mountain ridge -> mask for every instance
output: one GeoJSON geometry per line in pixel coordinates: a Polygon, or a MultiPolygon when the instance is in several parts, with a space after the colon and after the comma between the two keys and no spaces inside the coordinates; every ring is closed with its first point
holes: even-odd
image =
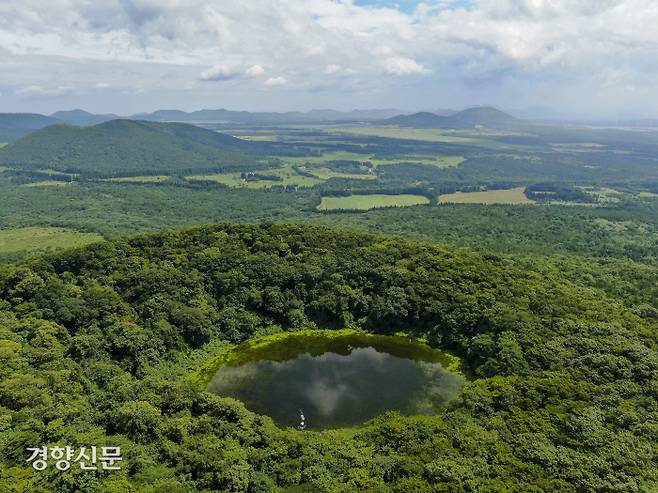
{"type": "Polygon", "coordinates": [[[81,126],[86,126],[99,124],[115,119],[120,119],[119,115],[111,114],[95,114],[79,109],[75,109],[71,110],[61,110],[51,114],[50,117],[65,123],[81,126]]]}
{"type": "Polygon", "coordinates": [[[463,110],[450,115],[440,115],[430,112],[419,112],[408,115],[400,115],[375,122],[380,125],[392,125],[421,128],[442,128],[449,129],[486,128],[501,130],[506,130],[517,129],[528,124],[523,121],[495,108],[494,107],[474,107],[463,110]]]}

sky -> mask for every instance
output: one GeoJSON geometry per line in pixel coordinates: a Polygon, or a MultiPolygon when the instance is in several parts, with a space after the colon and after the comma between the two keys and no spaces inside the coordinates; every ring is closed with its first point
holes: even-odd
{"type": "Polygon", "coordinates": [[[0,112],[49,112],[74,108],[125,115],[162,108],[187,110],[218,108],[255,111],[282,111],[321,108],[341,109],[394,108],[406,111],[456,109],[477,105],[492,105],[520,115],[567,118],[617,118],[658,117],[658,3],[654,0],[375,0],[0,0],[0,112]]]}

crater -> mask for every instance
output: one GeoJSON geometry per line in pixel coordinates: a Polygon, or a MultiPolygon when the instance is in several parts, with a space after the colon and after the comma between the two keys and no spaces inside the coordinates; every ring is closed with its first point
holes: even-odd
{"type": "Polygon", "coordinates": [[[208,390],[214,393],[239,399],[253,412],[270,416],[279,426],[318,430],[355,426],[393,409],[405,415],[429,415],[435,413],[458,395],[465,379],[458,370],[459,360],[448,353],[431,348],[421,341],[404,336],[384,336],[348,330],[337,331],[306,331],[280,334],[253,340],[235,347],[219,357],[205,370],[208,390]]]}

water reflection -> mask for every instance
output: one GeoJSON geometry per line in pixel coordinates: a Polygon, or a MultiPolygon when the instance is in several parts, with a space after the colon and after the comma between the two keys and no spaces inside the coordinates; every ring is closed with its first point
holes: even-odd
{"type": "Polygon", "coordinates": [[[218,394],[238,398],[252,411],[270,416],[279,424],[285,426],[299,426],[300,409],[304,410],[306,428],[315,429],[349,426],[361,423],[391,409],[398,410],[405,414],[430,414],[461,390],[462,378],[445,370],[440,364],[395,356],[372,347],[359,347],[340,353],[328,352],[315,356],[305,353],[284,361],[261,360],[237,366],[227,366],[219,369],[209,384],[208,389],[218,394]]]}

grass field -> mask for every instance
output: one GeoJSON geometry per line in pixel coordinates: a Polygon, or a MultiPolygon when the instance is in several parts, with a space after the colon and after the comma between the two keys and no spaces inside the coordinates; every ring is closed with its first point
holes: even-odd
{"type": "Polygon", "coordinates": [[[68,186],[72,184],[72,182],[68,182],[55,180],[42,180],[44,181],[39,181],[23,185],[29,187],[47,187],[54,186],[59,187],[64,186],[68,186]]]}
{"type": "Polygon", "coordinates": [[[354,195],[342,197],[322,197],[321,202],[318,206],[318,209],[327,211],[334,210],[367,210],[375,208],[392,207],[401,207],[425,204],[429,204],[429,199],[423,196],[407,194],[394,195],[374,194],[368,195],[354,195]]]}
{"type": "Polygon", "coordinates": [[[366,180],[372,179],[376,179],[378,177],[374,174],[341,173],[331,169],[323,168],[319,168],[314,167],[310,168],[303,168],[303,170],[313,174],[317,177],[322,180],[327,180],[331,178],[359,179],[366,180]]]}
{"type": "Polygon", "coordinates": [[[119,182],[132,183],[159,183],[164,182],[170,179],[171,177],[167,175],[156,175],[152,176],[143,176],[121,177],[108,179],[103,181],[119,182]]]}
{"type": "Polygon", "coordinates": [[[255,141],[276,141],[280,139],[276,134],[270,133],[264,133],[262,134],[236,135],[235,136],[239,138],[244,140],[255,141]]]}
{"type": "Polygon", "coordinates": [[[103,237],[95,233],[85,233],[73,230],[63,228],[47,227],[27,227],[23,228],[0,230],[0,259],[7,258],[11,258],[12,254],[19,254],[35,253],[80,246],[103,240],[103,237]]]}
{"type": "Polygon", "coordinates": [[[285,158],[288,162],[308,168],[308,171],[317,174],[313,166],[321,167],[329,161],[341,160],[356,161],[361,162],[370,161],[375,167],[389,165],[393,165],[405,162],[411,162],[435,166],[441,168],[458,166],[465,158],[461,156],[436,156],[426,155],[420,156],[414,155],[404,156],[392,159],[374,159],[372,155],[345,151],[334,151],[325,153],[320,156],[291,158],[285,158]]]}
{"type": "Polygon", "coordinates": [[[339,134],[347,134],[390,138],[419,140],[433,142],[472,143],[481,140],[475,137],[467,137],[454,135],[454,131],[433,129],[423,129],[403,127],[387,126],[361,125],[343,125],[345,126],[330,127],[325,130],[329,132],[339,134]]]}
{"type": "Polygon", "coordinates": [[[460,203],[483,204],[529,204],[536,203],[525,196],[523,187],[503,190],[492,190],[480,192],[457,192],[452,194],[440,195],[438,199],[438,203],[460,203]]]}
{"type": "Polygon", "coordinates": [[[222,183],[228,186],[238,188],[269,188],[275,186],[286,186],[290,185],[302,187],[311,187],[323,181],[321,178],[313,178],[300,175],[292,168],[292,163],[280,168],[261,171],[260,173],[267,175],[273,175],[281,177],[283,181],[258,180],[260,181],[247,181],[241,178],[241,172],[204,175],[194,175],[185,177],[190,180],[207,180],[222,183]]]}
{"type": "Polygon", "coordinates": [[[79,176],[78,174],[74,173],[69,173],[61,171],[50,169],[38,169],[35,171],[51,176],[66,176],[75,178],[75,177],[79,176]]]}
{"type": "Polygon", "coordinates": [[[298,165],[322,165],[329,161],[340,160],[359,161],[361,162],[369,160],[370,156],[369,154],[351,152],[347,151],[332,151],[324,153],[320,156],[300,157],[288,157],[284,158],[286,162],[298,165]]]}
{"type": "Polygon", "coordinates": [[[456,167],[466,159],[461,156],[409,156],[406,157],[388,160],[376,159],[372,159],[370,160],[376,168],[378,166],[392,165],[406,162],[410,162],[434,166],[441,168],[456,167]]]}

